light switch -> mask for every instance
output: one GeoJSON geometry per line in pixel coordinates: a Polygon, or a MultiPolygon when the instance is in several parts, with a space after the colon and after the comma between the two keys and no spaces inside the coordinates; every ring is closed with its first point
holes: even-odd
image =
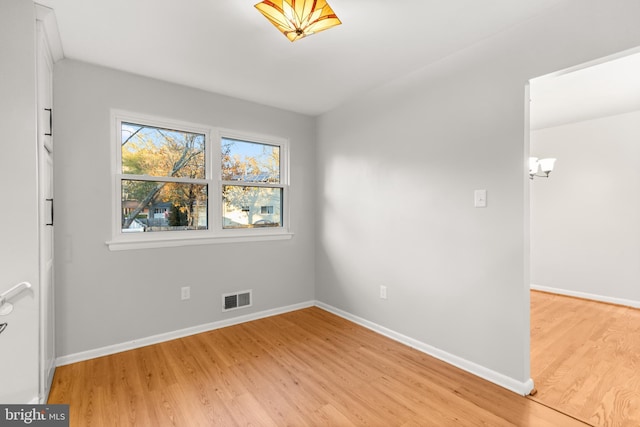
{"type": "Polygon", "coordinates": [[[475,190],[474,195],[474,206],[477,208],[483,208],[487,206],[487,190],[483,189],[479,190],[475,190]]]}

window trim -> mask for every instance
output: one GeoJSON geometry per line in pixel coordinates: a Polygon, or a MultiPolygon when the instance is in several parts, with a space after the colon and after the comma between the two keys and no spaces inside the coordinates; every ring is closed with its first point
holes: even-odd
{"type": "Polygon", "coordinates": [[[280,147],[280,182],[276,184],[274,183],[268,183],[237,181],[223,181],[222,178],[221,164],[218,160],[216,164],[217,169],[216,174],[218,178],[218,190],[220,194],[218,201],[221,205],[215,210],[220,216],[220,218],[215,218],[217,224],[222,224],[222,196],[221,198],[222,187],[226,185],[235,186],[261,187],[270,188],[282,188],[282,227],[266,228],[249,228],[243,229],[229,228],[220,230],[222,234],[228,236],[251,234],[259,235],[263,234],[268,235],[274,234],[274,231],[280,230],[282,232],[289,233],[290,216],[289,203],[289,159],[288,140],[276,137],[228,129],[222,128],[217,128],[217,149],[216,158],[221,159],[221,142],[223,138],[276,146],[280,147]]]}
{"type": "MultiPolygon", "coordinates": [[[[285,138],[216,127],[126,111],[112,108],[111,115],[111,190],[111,239],[105,242],[111,251],[123,250],[228,243],[249,242],[271,240],[287,240],[292,238],[289,196],[289,141],[285,138]],[[121,180],[137,176],[122,173],[121,122],[126,122],[203,134],[205,135],[205,179],[196,180],[208,185],[207,212],[208,230],[171,231],[154,233],[123,233],[121,227],[121,180]],[[238,182],[221,181],[221,138],[227,138],[250,142],[280,146],[280,184],[268,186],[282,188],[282,227],[276,227],[236,229],[223,229],[222,200],[222,187],[226,184],[238,185],[238,182]]],[[[174,177],[157,177],[161,180],[174,181],[174,177]]]]}

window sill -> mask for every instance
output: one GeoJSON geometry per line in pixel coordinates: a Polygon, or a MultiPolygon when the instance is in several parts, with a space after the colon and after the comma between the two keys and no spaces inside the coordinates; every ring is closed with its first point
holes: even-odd
{"type": "Polygon", "coordinates": [[[200,236],[192,237],[172,237],[148,239],[116,239],[105,242],[110,251],[116,251],[145,249],[205,245],[268,241],[289,240],[293,238],[293,233],[289,232],[281,232],[277,233],[269,233],[236,235],[220,236],[213,237],[209,236],[204,237],[200,236]]]}

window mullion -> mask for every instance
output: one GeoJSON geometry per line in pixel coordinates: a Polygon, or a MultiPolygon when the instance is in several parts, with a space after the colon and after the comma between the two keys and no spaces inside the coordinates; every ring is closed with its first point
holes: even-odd
{"type": "Polygon", "coordinates": [[[207,172],[212,183],[210,190],[208,204],[210,222],[209,227],[212,233],[217,234],[222,230],[222,206],[221,208],[222,198],[221,171],[221,139],[219,131],[215,130],[211,134],[210,139],[211,143],[209,149],[207,172]]]}
{"type": "Polygon", "coordinates": [[[286,186],[281,183],[266,183],[262,182],[240,181],[221,181],[221,187],[227,186],[250,187],[274,188],[283,188],[286,186]]]}
{"type": "Polygon", "coordinates": [[[155,176],[145,175],[123,174],[117,174],[118,179],[122,179],[138,181],[159,182],[171,182],[189,184],[194,184],[205,185],[210,184],[210,180],[205,179],[182,177],[155,176]]]}

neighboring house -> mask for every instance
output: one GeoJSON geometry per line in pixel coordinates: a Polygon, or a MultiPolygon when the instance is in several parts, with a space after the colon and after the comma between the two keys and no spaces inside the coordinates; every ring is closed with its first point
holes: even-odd
{"type": "Polygon", "coordinates": [[[171,202],[159,202],[150,204],[148,209],[149,213],[147,220],[148,226],[153,227],[165,227],[169,226],[169,218],[172,207],[173,206],[171,202]]]}
{"type": "MultiPolygon", "coordinates": [[[[122,200],[122,215],[123,219],[128,217],[138,206],[139,202],[136,200],[122,200]]],[[[138,215],[138,217],[148,217],[149,211],[148,207],[145,207],[138,215]]]]}
{"type": "MultiPolygon", "coordinates": [[[[275,226],[281,225],[281,193],[268,188],[245,186],[229,186],[225,193],[223,214],[224,228],[237,228],[275,226]]],[[[279,182],[279,176],[274,173],[265,172],[251,175],[234,175],[231,181],[247,183],[258,183],[279,182]]]]}
{"type": "Polygon", "coordinates": [[[249,225],[258,226],[266,226],[279,225],[281,214],[280,202],[279,198],[266,196],[256,201],[252,206],[246,205],[231,211],[225,211],[223,221],[224,227],[229,228],[243,228],[249,225]]]}

